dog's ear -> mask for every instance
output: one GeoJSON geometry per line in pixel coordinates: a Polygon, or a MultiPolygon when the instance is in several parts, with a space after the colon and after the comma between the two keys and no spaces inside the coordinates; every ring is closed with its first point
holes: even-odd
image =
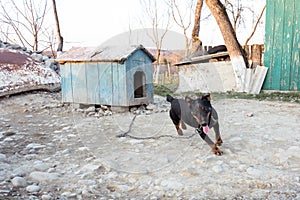
{"type": "Polygon", "coordinates": [[[201,100],[210,102],[211,99],[210,94],[211,93],[207,93],[207,94],[202,95],[201,100]]]}
{"type": "Polygon", "coordinates": [[[192,104],[194,100],[190,97],[186,96],[185,99],[185,100],[190,107],[191,105],[192,104]]]}

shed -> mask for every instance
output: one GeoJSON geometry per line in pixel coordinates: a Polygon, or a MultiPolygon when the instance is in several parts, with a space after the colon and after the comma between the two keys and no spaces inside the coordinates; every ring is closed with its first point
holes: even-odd
{"type": "Polygon", "coordinates": [[[262,89],[269,90],[300,91],[300,16],[300,5],[299,0],[266,0],[266,33],[265,44],[264,65],[269,69],[262,89]]]}
{"type": "Polygon", "coordinates": [[[120,46],[102,46],[94,48],[86,47],[75,47],[62,54],[57,60],[60,64],[62,95],[62,101],[81,104],[108,105],[118,107],[126,107],[144,104],[148,104],[153,102],[153,88],[152,63],[155,59],[152,54],[141,45],[128,47],[120,46]]]}

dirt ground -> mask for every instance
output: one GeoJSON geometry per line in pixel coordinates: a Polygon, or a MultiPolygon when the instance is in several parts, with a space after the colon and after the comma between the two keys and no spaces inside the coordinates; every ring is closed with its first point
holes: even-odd
{"type": "MultiPolygon", "coordinates": [[[[131,135],[142,137],[168,135],[173,136],[154,139],[138,140],[126,137],[118,139],[117,135],[127,130],[134,116],[132,113],[101,113],[90,108],[80,109],[60,102],[60,93],[35,92],[0,99],[0,199],[148,199],[300,199],[300,104],[275,101],[265,101],[238,99],[213,99],[212,103],[218,112],[220,120],[221,135],[224,143],[221,149],[225,155],[216,157],[198,135],[191,136],[196,132],[190,127],[184,131],[184,135],[192,138],[177,137],[175,128],[168,115],[169,104],[161,97],[156,97],[151,109],[137,116],[132,126],[131,135]]],[[[214,139],[213,129],[208,135],[214,139]]]]}

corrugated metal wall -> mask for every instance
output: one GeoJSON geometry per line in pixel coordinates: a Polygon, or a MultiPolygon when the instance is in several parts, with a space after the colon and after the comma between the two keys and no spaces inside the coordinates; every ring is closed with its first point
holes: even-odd
{"type": "Polygon", "coordinates": [[[267,0],[266,19],[266,33],[265,44],[264,65],[269,69],[262,89],[271,90],[283,90],[300,91],[300,35],[300,0],[267,0]]]}

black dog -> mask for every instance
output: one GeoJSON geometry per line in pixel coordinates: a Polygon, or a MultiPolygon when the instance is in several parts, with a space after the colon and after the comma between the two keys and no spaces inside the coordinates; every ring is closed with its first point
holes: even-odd
{"type": "Polygon", "coordinates": [[[171,103],[171,108],[169,113],[172,120],[176,128],[179,135],[183,135],[180,125],[181,124],[182,129],[186,129],[185,123],[192,127],[196,128],[199,134],[204,141],[206,141],[216,155],[221,155],[224,153],[216,146],[221,146],[223,142],[221,138],[219,129],[218,116],[216,110],[211,106],[210,99],[210,94],[206,94],[201,97],[194,100],[190,97],[186,97],[185,100],[181,99],[176,99],[169,95],[167,95],[167,101],[171,103]],[[212,126],[214,128],[216,140],[216,143],[212,143],[214,142],[207,136],[209,130],[212,126]]]}

